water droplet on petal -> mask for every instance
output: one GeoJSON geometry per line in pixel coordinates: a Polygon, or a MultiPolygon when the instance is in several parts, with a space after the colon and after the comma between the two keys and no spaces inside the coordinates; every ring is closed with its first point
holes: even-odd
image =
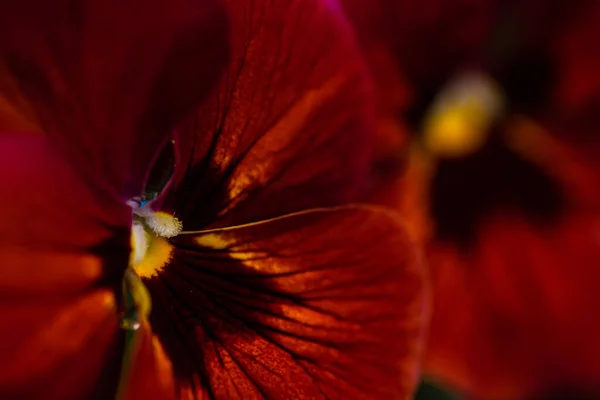
{"type": "Polygon", "coordinates": [[[125,330],[132,331],[136,331],[140,326],[140,322],[139,318],[136,317],[138,316],[130,316],[124,315],[127,313],[123,313],[121,316],[120,321],[120,327],[125,330]]]}

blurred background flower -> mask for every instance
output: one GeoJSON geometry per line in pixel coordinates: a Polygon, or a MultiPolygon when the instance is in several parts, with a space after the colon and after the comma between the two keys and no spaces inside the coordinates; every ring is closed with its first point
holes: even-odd
{"type": "MultiPolygon", "coordinates": [[[[424,372],[425,379],[455,393],[460,398],[497,400],[598,398],[600,381],[600,325],[594,316],[600,300],[595,288],[600,279],[600,215],[598,119],[600,108],[600,53],[594,43],[600,36],[600,4],[589,0],[566,3],[539,1],[377,1],[345,0],[345,5],[379,85],[379,152],[374,164],[375,201],[396,206],[410,223],[412,235],[426,247],[434,285],[434,308],[424,372]]],[[[446,399],[449,394],[424,386],[418,397],[446,399]]]]}

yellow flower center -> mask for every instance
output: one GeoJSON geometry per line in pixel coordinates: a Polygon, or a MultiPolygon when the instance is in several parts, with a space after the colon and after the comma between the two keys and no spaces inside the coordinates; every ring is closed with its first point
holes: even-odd
{"type": "Polygon", "coordinates": [[[182,223],[173,216],[163,212],[155,212],[146,204],[142,204],[138,201],[133,200],[127,203],[133,210],[133,218],[131,240],[132,251],[130,257],[130,264],[123,276],[123,304],[120,323],[122,328],[129,331],[136,331],[149,316],[151,308],[151,300],[150,295],[141,279],[157,276],[169,262],[172,256],[173,247],[167,239],[179,235],[182,230],[182,223]]]}
{"type": "Polygon", "coordinates": [[[491,79],[481,74],[472,73],[461,76],[454,80],[439,94],[424,121],[424,146],[437,156],[446,157],[461,157],[473,153],[482,147],[487,139],[491,125],[498,119],[504,106],[504,97],[496,83],[491,79]]]}
{"type": "Polygon", "coordinates": [[[132,227],[132,235],[131,239],[132,249],[130,264],[133,269],[140,278],[150,278],[159,274],[169,262],[172,256],[172,252],[173,248],[168,239],[181,233],[182,229],[182,225],[180,221],[173,216],[163,212],[154,212],[147,205],[139,207],[134,207],[134,219],[132,227]]]}

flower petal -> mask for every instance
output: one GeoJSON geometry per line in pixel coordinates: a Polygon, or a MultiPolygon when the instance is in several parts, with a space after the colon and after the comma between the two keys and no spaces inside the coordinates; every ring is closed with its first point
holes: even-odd
{"type": "MultiPolygon", "coordinates": [[[[129,249],[129,232],[128,228],[131,218],[131,212],[125,204],[114,198],[104,198],[102,203],[65,160],[46,138],[31,134],[0,132],[0,185],[5,191],[0,198],[0,218],[3,222],[0,232],[0,243],[4,253],[10,250],[29,250],[33,253],[38,252],[55,252],[59,253],[98,252],[100,244],[105,243],[115,245],[114,249],[123,251],[125,255],[124,264],[119,267],[108,266],[114,270],[125,270],[129,249]]],[[[42,270],[48,267],[41,261],[35,268],[42,270]]],[[[55,279],[49,276],[44,279],[55,279]]]]}
{"type": "Polygon", "coordinates": [[[145,281],[153,297],[152,326],[172,362],[181,393],[207,395],[219,398],[269,398],[354,399],[409,398],[416,382],[426,310],[425,284],[422,265],[395,214],[372,207],[348,206],[302,212],[262,222],[177,237],[172,260],[161,274],[145,281]]]}
{"type": "Polygon", "coordinates": [[[99,191],[115,191],[125,198],[140,194],[148,169],[160,146],[165,143],[172,129],[196,107],[216,78],[226,54],[226,44],[224,15],[216,0],[192,1],[90,0],[41,2],[33,0],[2,1],[0,19],[0,93],[20,112],[46,132],[75,169],[99,191]]]}
{"type": "Polygon", "coordinates": [[[313,207],[332,205],[360,196],[365,183],[373,111],[370,87],[363,63],[343,16],[333,1],[318,0],[275,2],[258,2],[254,0],[228,0],[226,4],[231,26],[232,58],[226,73],[206,105],[200,109],[194,122],[178,137],[179,159],[172,191],[165,201],[163,208],[176,211],[187,229],[199,229],[208,225],[221,226],[251,222],[313,207]]]}
{"type": "Polygon", "coordinates": [[[45,138],[34,134],[0,132],[0,186],[4,191],[0,199],[0,252],[2,259],[0,270],[0,351],[4,359],[0,370],[0,398],[86,398],[93,394],[114,393],[118,359],[110,349],[116,345],[118,322],[115,304],[116,288],[129,256],[129,236],[127,225],[131,217],[127,206],[116,201],[100,204],[70,166],[52,147],[45,138]]]}
{"type": "Polygon", "coordinates": [[[573,12],[571,17],[558,33],[555,48],[557,67],[559,71],[559,79],[556,96],[560,112],[576,118],[586,117],[595,121],[600,103],[600,57],[597,52],[588,50],[600,33],[598,22],[600,18],[600,5],[595,2],[583,2],[579,7],[578,12],[573,12]]]}
{"type": "Polygon", "coordinates": [[[345,10],[357,30],[358,35],[364,47],[371,51],[376,46],[383,46],[392,52],[396,61],[412,84],[432,88],[440,84],[466,62],[472,62],[482,56],[481,48],[492,32],[493,22],[497,22],[501,8],[508,8],[505,3],[494,0],[442,0],[406,1],[384,0],[365,1],[361,0],[341,0],[345,10]]]}
{"type": "Polygon", "coordinates": [[[151,399],[164,400],[175,398],[176,394],[171,363],[169,359],[167,358],[158,338],[153,334],[148,323],[146,321],[139,330],[134,334],[138,336],[133,340],[136,340],[132,363],[129,378],[126,384],[126,391],[123,397],[128,400],[147,400],[151,399]]]}
{"type": "MultiPolygon", "coordinates": [[[[0,301],[2,338],[0,349],[3,355],[3,363],[0,369],[0,395],[4,398],[26,398],[30,399],[53,398],[89,398],[93,395],[101,396],[114,394],[115,386],[109,387],[105,379],[114,384],[117,380],[114,372],[118,372],[118,358],[114,357],[110,349],[116,345],[118,326],[117,313],[114,296],[109,290],[96,290],[87,294],[47,297],[42,301],[38,298],[3,299],[0,301]],[[112,364],[112,369],[106,369],[108,364],[112,364]]],[[[71,268],[78,268],[77,264],[71,263],[71,268]]]]}

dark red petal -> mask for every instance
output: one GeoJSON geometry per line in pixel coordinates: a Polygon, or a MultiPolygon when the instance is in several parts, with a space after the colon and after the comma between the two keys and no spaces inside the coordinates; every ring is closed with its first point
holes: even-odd
{"type": "Polygon", "coordinates": [[[355,46],[352,35],[334,2],[317,0],[276,2],[258,2],[254,0],[231,0],[226,2],[231,25],[232,59],[214,94],[199,112],[194,122],[180,135],[178,144],[180,157],[172,192],[163,207],[178,212],[187,229],[194,229],[212,224],[223,226],[258,220],[312,207],[337,204],[360,196],[365,182],[373,110],[370,88],[362,60],[355,46]]]}
{"type": "MultiPolygon", "coordinates": [[[[132,212],[120,199],[105,197],[101,203],[86,183],[81,181],[77,173],[47,139],[36,134],[0,132],[0,187],[4,188],[0,199],[0,218],[3,222],[0,229],[0,244],[4,253],[9,250],[28,251],[33,254],[46,252],[60,254],[96,254],[106,256],[114,255],[123,265],[111,265],[103,266],[108,272],[123,271],[127,265],[129,246],[129,227],[132,212]],[[101,254],[103,243],[114,251],[101,254]]],[[[38,273],[27,274],[31,280],[41,284],[47,279],[54,279],[51,269],[42,262],[31,267],[33,272],[36,268],[49,271],[47,276],[42,276],[38,273]]],[[[24,274],[23,267],[13,273],[24,274]]],[[[4,265],[2,270],[12,270],[4,265]]]]}
{"type": "Polygon", "coordinates": [[[392,51],[404,74],[408,75],[412,84],[427,85],[436,85],[453,73],[457,67],[462,67],[467,62],[477,61],[482,55],[482,46],[490,37],[493,27],[492,23],[496,22],[502,14],[498,12],[500,8],[509,8],[506,3],[493,0],[435,0],[413,1],[378,0],[371,1],[357,0],[342,0],[345,9],[353,23],[364,46],[370,48],[375,45],[383,45],[392,51]]]}
{"type": "Polygon", "coordinates": [[[425,283],[422,265],[395,214],[367,206],[349,206],[302,212],[263,222],[177,237],[172,261],[159,276],[145,281],[153,297],[152,326],[172,363],[181,392],[233,399],[259,398],[282,399],[299,398],[322,399],[409,399],[413,390],[417,375],[426,310],[425,283]]]}
{"type": "MultiPolygon", "coordinates": [[[[558,101],[562,113],[577,117],[586,112],[595,119],[600,105],[600,54],[596,51],[590,51],[600,34],[600,5],[596,2],[588,2],[585,7],[580,7],[579,12],[575,14],[558,34],[558,39],[556,45],[556,58],[560,75],[557,93],[558,101]]],[[[599,124],[595,123],[596,130],[599,124]]]]}
{"type": "Polygon", "coordinates": [[[42,2],[34,0],[15,1],[1,0],[0,5],[0,91],[20,112],[46,132],[75,169],[99,192],[115,192],[124,197],[139,195],[152,159],[175,125],[196,107],[216,78],[226,54],[226,34],[224,15],[216,0],[141,1],[91,0],[42,2]]]}
{"type": "Polygon", "coordinates": [[[67,163],[44,138],[35,134],[14,134],[2,132],[0,136],[0,187],[4,188],[0,201],[0,351],[3,358],[0,374],[0,398],[86,398],[94,393],[107,394],[115,389],[109,382],[115,383],[118,359],[110,349],[116,345],[118,324],[115,298],[120,276],[128,263],[130,211],[127,206],[117,201],[100,204],[67,163]],[[114,363],[112,369],[105,368],[108,363],[114,363]]]}
{"type": "Polygon", "coordinates": [[[16,108],[7,98],[4,97],[0,91],[0,130],[13,131],[35,131],[37,128],[34,122],[31,121],[16,108]]]}

